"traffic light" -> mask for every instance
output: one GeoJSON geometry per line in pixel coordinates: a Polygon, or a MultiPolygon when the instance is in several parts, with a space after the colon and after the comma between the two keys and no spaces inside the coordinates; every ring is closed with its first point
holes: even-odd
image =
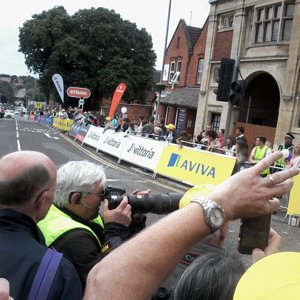
{"type": "Polygon", "coordinates": [[[226,58],[222,58],[220,67],[219,72],[219,76],[218,80],[216,80],[218,83],[218,88],[213,91],[217,95],[216,100],[219,101],[227,102],[229,101],[230,91],[233,73],[234,70],[235,60],[226,58]]]}
{"type": "Polygon", "coordinates": [[[229,102],[233,103],[232,104],[237,106],[240,105],[241,102],[244,96],[245,83],[244,80],[236,80],[238,81],[233,81],[231,84],[231,93],[229,98],[229,102]]]}

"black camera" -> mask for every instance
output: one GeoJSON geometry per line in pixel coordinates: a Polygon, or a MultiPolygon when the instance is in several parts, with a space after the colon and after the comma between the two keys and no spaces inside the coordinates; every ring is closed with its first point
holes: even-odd
{"type": "MultiPolygon", "coordinates": [[[[155,195],[126,195],[128,199],[128,202],[131,206],[133,213],[139,213],[167,214],[170,213],[178,209],[180,201],[184,194],[185,193],[167,193],[163,195],[159,194],[155,195]]],[[[105,198],[108,199],[109,203],[108,205],[109,209],[114,209],[119,205],[123,198],[126,193],[125,189],[114,187],[107,187],[105,190],[105,198]]]]}

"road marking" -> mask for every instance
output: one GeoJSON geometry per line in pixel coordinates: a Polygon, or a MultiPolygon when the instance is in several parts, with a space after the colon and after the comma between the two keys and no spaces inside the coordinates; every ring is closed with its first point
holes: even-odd
{"type": "Polygon", "coordinates": [[[59,139],[59,137],[53,137],[49,135],[51,134],[45,133],[43,134],[49,138],[58,140],[56,139],[59,139]]]}

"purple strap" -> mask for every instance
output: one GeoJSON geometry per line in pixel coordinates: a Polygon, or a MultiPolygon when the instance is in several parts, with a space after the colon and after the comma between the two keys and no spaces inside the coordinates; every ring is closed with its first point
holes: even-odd
{"type": "Polygon", "coordinates": [[[44,255],[37,272],[32,285],[29,293],[28,300],[48,299],[47,297],[56,273],[63,255],[63,254],[52,249],[48,248],[44,255]]]}

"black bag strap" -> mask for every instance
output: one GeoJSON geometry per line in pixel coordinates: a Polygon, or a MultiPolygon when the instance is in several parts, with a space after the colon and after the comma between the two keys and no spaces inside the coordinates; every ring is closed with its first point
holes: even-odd
{"type": "Polygon", "coordinates": [[[47,299],[53,281],[62,258],[63,254],[52,249],[48,248],[44,255],[37,272],[32,285],[29,293],[28,300],[47,299]]]}

